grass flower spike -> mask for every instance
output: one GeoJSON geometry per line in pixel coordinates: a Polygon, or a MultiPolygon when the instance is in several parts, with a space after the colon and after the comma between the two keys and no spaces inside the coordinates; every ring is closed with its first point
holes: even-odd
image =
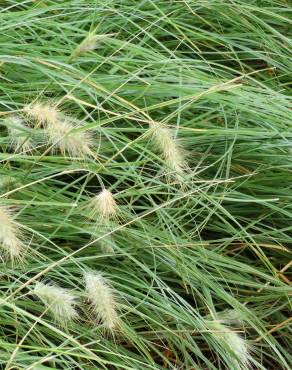
{"type": "Polygon", "coordinates": [[[91,154],[90,145],[91,140],[88,134],[81,132],[76,133],[71,131],[75,128],[69,121],[63,120],[64,121],[59,121],[55,124],[49,124],[46,129],[47,134],[52,145],[56,145],[63,156],[67,153],[71,157],[80,157],[80,158],[88,156],[91,154]]]}
{"type": "Polygon", "coordinates": [[[45,284],[41,282],[37,282],[34,289],[34,293],[49,309],[53,315],[56,321],[62,324],[65,324],[71,321],[77,317],[77,313],[74,307],[76,304],[76,297],[69,290],[50,284],[45,284]]]}
{"type": "Polygon", "coordinates": [[[236,370],[244,370],[248,369],[250,363],[249,356],[249,351],[248,346],[245,339],[240,336],[240,335],[221,323],[220,321],[208,321],[207,324],[208,329],[211,331],[212,335],[221,346],[228,349],[228,353],[225,355],[229,358],[229,363],[233,363],[236,370]]]}
{"type": "Polygon", "coordinates": [[[68,154],[71,157],[76,157],[83,158],[92,154],[90,147],[91,145],[91,138],[88,133],[75,131],[76,126],[70,118],[61,113],[57,108],[50,104],[32,103],[24,108],[24,112],[31,118],[44,127],[47,136],[50,144],[55,148],[58,148],[62,155],[68,154]]]}
{"type": "Polygon", "coordinates": [[[20,117],[14,115],[7,118],[6,119],[7,126],[9,135],[11,140],[11,146],[15,151],[16,152],[27,152],[31,150],[32,148],[32,144],[27,131],[28,130],[23,121],[20,117]]]}
{"type": "Polygon", "coordinates": [[[114,292],[105,278],[101,274],[93,272],[86,272],[84,275],[85,283],[85,287],[88,298],[91,302],[93,311],[96,315],[97,319],[101,321],[106,329],[111,330],[115,329],[118,325],[119,317],[118,319],[117,307],[114,295],[114,292]]]}
{"type": "Polygon", "coordinates": [[[173,176],[177,178],[180,182],[183,178],[182,177],[185,169],[187,166],[183,150],[181,149],[173,135],[172,131],[168,128],[157,123],[151,123],[150,128],[152,132],[152,138],[155,149],[160,153],[166,164],[171,171],[173,176]]]}
{"type": "Polygon", "coordinates": [[[24,251],[24,246],[20,238],[20,233],[17,227],[13,222],[9,211],[2,207],[0,207],[0,245],[1,251],[4,257],[5,258],[13,261],[21,259],[24,251]]]}
{"type": "Polygon", "coordinates": [[[115,218],[117,215],[118,208],[115,200],[112,193],[108,190],[107,189],[103,189],[100,193],[95,196],[90,202],[90,204],[91,216],[94,217],[98,218],[104,221],[108,221],[111,219],[115,218]]]}
{"type": "Polygon", "coordinates": [[[115,35],[114,33],[110,34],[98,34],[90,33],[80,44],[75,50],[72,55],[72,58],[78,57],[80,55],[87,52],[92,51],[98,48],[103,41],[112,36],[115,35]]]}
{"type": "Polygon", "coordinates": [[[45,127],[48,125],[56,125],[61,118],[61,114],[59,110],[57,108],[50,104],[46,103],[35,102],[27,105],[23,108],[24,113],[30,118],[36,121],[39,125],[43,125],[45,127]]]}

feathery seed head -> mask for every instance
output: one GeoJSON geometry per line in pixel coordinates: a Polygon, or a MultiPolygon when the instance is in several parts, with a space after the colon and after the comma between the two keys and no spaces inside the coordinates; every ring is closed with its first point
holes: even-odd
{"type": "Polygon", "coordinates": [[[151,123],[150,127],[152,135],[152,139],[155,147],[158,152],[160,152],[167,165],[173,172],[173,176],[175,176],[179,181],[183,181],[183,175],[184,171],[187,166],[184,154],[184,152],[180,146],[179,146],[170,129],[157,123],[151,123]]]}
{"type": "Polygon", "coordinates": [[[76,53],[79,54],[85,53],[86,52],[91,51],[97,48],[98,47],[99,39],[100,41],[99,35],[89,34],[82,42],[77,49],[76,53]]]}
{"type": "Polygon", "coordinates": [[[112,193],[108,190],[107,189],[103,189],[99,194],[93,197],[90,203],[91,212],[91,216],[100,218],[101,219],[105,221],[107,221],[114,218],[117,214],[118,208],[115,200],[112,193]]]}
{"type": "Polygon", "coordinates": [[[60,118],[61,114],[59,110],[51,104],[38,102],[37,102],[26,105],[23,109],[23,110],[28,117],[35,120],[38,123],[46,127],[46,125],[51,124],[55,124],[60,118]]]}
{"type": "Polygon", "coordinates": [[[46,133],[48,136],[50,143],[58,148],[62,155],[68,154],[71,157],[84,157],[88,156],[92,153],[90,148],[91,144],[91,137],[87,133],[81,132],[76,132],[72,131],[74,128],[73,124],[64,118],[64,120],[58,120],[53,124],[49,124],[46,129],[46,133]]]}
{"type": "Polygon", "coordinates": [[[22,152],[20,151],[26,152],[31,150],[32,148],[32,143],[29,137],[29,135],[28,130],[23,121],[20,117],[14,115],[7,118],[6,119],[7,126],[11,141],[11,147],[17,152],[22,152]]]}
{"type": "Polygon", "coordinates": [[[67,289],[62,288],[58,286],[50,284],[45,284],[41,282],[36,282],[34,289],[34,293],[49,309],[53,315],[56,321],[61,324],[65,324],[77,317],[77,313],[74,307],[76,304],[76,298],[74,294],[67,289]]]}
{"type": "Polygon", "coordinates": [[[113,330],[118,326],[119,319],[117,311],[117,306],[114,295],[114,291],[110,286],[108,282],[101,274],[93,272],[84,272],[85,287],[87,295],[92,305],[93,312],[97,315],[97,319],[101,321],[106,329],[113,330]]]}
{"type": "Polygon", "coordinates": [[[24,251],[24,246],[20,238],[20,231],[13,222],[9,211],[3,207],[0,207],[0,248],[4,257],[12,261],[20,260],[24,251]]]}
{"type": "Polygon", "coordinates": [[[83,158],[92,154],[91,148],[91,136],[87,133],[74,131],[75,126],[70,119],[63,114],[55,107],[53,105],[40,103],[33,103],[25,107],[24,110],[27,115],[35,120],[44,127],[47,136],[50,144],[52,145],[60,151],[62,155],[68,154],[71,157],[79,157],[83,158]]]}
{"type": "Polygon", "coordinates": [[[248,346],[245,339],[240,336],[240,335],[221,323],[220,321],[207,321],[206,324],[210,331],[211,329],[212,335],[222,347],[227,347],[229,352],[230,360],[234,365],[237,370],[246,370],[249,366],[250,362],[249,357],[249,351],[248,346]]]}
{"type": "Polygon", "coordinates": [[[80,44],[76,49],[73,54],[73,56],[78,56],[83,53],[97,49],[102,42],[115,34],[101,34],[97,35],[93,33],[90,33],[80,44]]]}

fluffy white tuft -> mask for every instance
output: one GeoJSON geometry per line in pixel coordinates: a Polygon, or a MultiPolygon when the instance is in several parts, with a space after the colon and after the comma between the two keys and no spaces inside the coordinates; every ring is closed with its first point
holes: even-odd
{"type": "Polygon", "coordinates": [[[14,261],[20,260],[22,257],[25,249],[23,244],[20,238],[21,235],[19,230],[12,220],[10,212],[6,209],[4,207],[0,207],[0,245],[4,258],[14,261]]]}
{"type": "Polygon", "coordinates": [[[238,370],[244,370],[248,369],[250,363],[249,356],[249,350],[248,345],[245,339],[240,336],[240,335],[221,323],[220,321],[207,321],[206,323],[208,328],[211,332],[211,334],[223,348],[228,348],[228,355],[231,363],[233,363],[234,368],[238,370]]]}
{"type": "Polygon", "coordinates": [[[57,108],[52,105],[37,102],[28,105],[24,108],[24,112],[31,118],[44,127],[47,136],[50,144],[61,152],[62,155],[68,154],[71,157],[76,157],[83,158],[92,155],[91,147],[92,141],[91,137],[88,133],[76,131],[77,128],[70,118],[61,113],[57,108]]]}
{"type": "Polygon", "coordinates": [[[91,138],[88,133],[80,132],[74,132],[74,127],[71,122],[65,120],[59,121],[54,124],[47,125],[46,130],[50,143],[58,148],[62,155],[68,154],[71,157],[78,157],[82,158],[91,155],[91,151],[90,147],[91,143],[91,138]]]}
{"type": "Polygon", "coordinates": [[[115,218],[117,215],[118,208],[115,200],[112,193],[108,190],[104,188],[101,192],[92,198],[89,204],[89,209],[92,217],[105,221],[109,221],[111,219],[115,218]]]}
{"type": "Polygon", "coordinates": [[[151,123],[150,127],[152,135],[152,139],[155,149],[160,153],[166,164],[171,171],[173,177],[175,177],[180,181],[184,180],[183,179],[184,170],[186,169],[187,165],[185,158],[184,152],[180,146],[179,146],[177,141],[174,137],[172,131],[168,128],[157,123],[151,123]]]}
{"type": "Polygon", "coordinates": [[[62,324],[66,324],[77,317],[77,313],[74,307],[76,304],[76,298],[74,294],[68,290],[55,285],[49,284],[45,284],[41,282],[36,282],[34,289],[34,293],[49,309],[53,315],[56,321],[62,324]]]}
{"type": "Polygon", "coordinates": [[[93,272],[86,272],[84,275],[86,293],[92,305],[93,312],[96,314],[98,320],[102,322],[105,328],[112,331],[118,326],[119,319],[117,311],[117,305],[115,299],[113,290],[106,279],[99,273],[93,272]]]}
{"type": "Polygon", "coordinates": [[[60,120],[61,118],[61,114],[59,110],[51,104],[38,102],[34,102],[25,106],[23,109],[24,113],[29,117],[34,120],[41,125],[45,126],[49,124],[54,124],[60,120]]]}

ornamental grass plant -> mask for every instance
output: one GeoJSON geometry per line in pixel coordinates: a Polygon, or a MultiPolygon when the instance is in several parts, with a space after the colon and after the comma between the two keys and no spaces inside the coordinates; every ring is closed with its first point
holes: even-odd
{"type": "Polygon", "coordinates": [[[6,370],[100,369],[155,370],[291,370],[291,246],[292,212],[291,7],[286,0],[122,0],[3,0],[0,5],[0,278],[0,368],[6,370]]]}

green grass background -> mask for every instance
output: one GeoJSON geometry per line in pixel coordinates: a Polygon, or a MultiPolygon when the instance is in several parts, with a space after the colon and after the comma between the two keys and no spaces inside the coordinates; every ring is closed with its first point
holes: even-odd
{"type": "Polygon", "coordinates": [[[0,204],[14,210],[15,220],[23,233],[30,252],[24,262],[16,265],[2,261],[0,267],[0,363],[2,369],[181,369],[194,370],[237,369],[232,362],[228,350],[205,329],[205,319],[231,309],[236,310],[245,323],[236,328],[251,346],[252,369],[291,369],[291,304],[290,269],[291,223],[292,138],[291,121],[291,1],[189,0],[84,0],[2,1],[0,7],[0,204]],[[64,112],[83,124],[79,130],[92,132],[96,157],[85,160],[49,153],[40,128],[32,131],[39,141],[33,153],[14,153],[4,119],[11,113],[21,114],[24,105],[34,100],[55,101],[64,112]],[[84,300],[82,273],[89,269],[100,271],[110,280],[119,298],[122,330],[113,337],[105,334],[99,324],[93,321],[81,306],[80,319],[67,328],[58,327],[42,304],[31,294],[36,281],[48,281],[73,290],[84,300]],[[166,164],[154,149],[148,134],[151,121],[160,122],[173,129],[187,154],[189,168],[184,177],[184,187],[165,176],[166,164]],[[121,210],[121,217],[106,234],[88,218],[84,206],[100,189],[100,179],[113,194],[121,210]],[[106,36],[96,50],[74,56],[74,51],[90,32],[106,36]],[[114,253],[106,252],[104,243],[109,243],[114,253]]]}

